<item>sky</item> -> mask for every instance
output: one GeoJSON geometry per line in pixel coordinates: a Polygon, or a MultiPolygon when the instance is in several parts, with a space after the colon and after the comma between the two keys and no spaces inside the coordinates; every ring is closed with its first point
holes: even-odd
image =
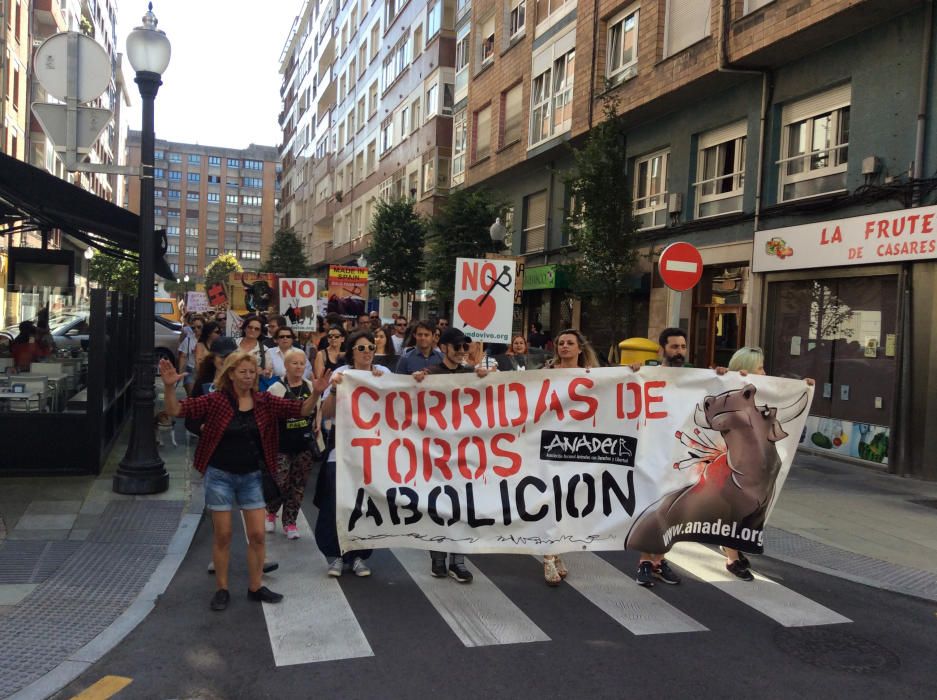
{"type": "MultiPolygon", "coordinates": [[[[164,31],[171,42],[172,56],[155,102],[155,131],[158,139],[242,149],[251,143],[278,146],[283,137],[277,119],[281,109],[279,59],[294,18],[301,8],[303,0],[153,0],[153,11],[158,21],[158,28],[164,31]]],[[[117,43],[119,52],[125,53],[126,36],[139,24],[148,4],[145,0],[117,0],[117,43]]],[[[132,105],[125,112],[131,129],[140,130],[140,97],[129,62],[125,62],[125,74],[132,105]]]]}

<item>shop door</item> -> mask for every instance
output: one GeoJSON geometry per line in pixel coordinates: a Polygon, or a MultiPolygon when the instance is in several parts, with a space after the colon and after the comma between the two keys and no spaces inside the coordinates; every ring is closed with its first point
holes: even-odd
{"type": "Polygon", "coordinates": [[[887,452],[888,429],[893,420],[897,359],[898,280],[894,275],[777,282],[769,284],[769,311],[766,335],[768,373],[777,376],[815,378],[816,388],[810,415],[822,418],[809,429],[815,446],[847,453],[871,461],[882,462],[887,452]]]}
{"type": "Polygon", "coordinates": [[[727,366],[733,354],[744,345],[745,329],[745,305],[707,305],[695,307],[694,329],[695,343],[693,362],[697,367],[706,367],[727,366]]]}

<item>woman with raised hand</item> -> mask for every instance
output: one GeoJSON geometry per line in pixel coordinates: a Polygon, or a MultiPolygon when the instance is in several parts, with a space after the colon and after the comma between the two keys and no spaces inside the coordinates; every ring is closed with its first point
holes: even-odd
{"type": "MultiPolygon", "coordinates": [[[[360,577],[369,576],[372,572],[365,562],[371,555],[372,550],[360,550],[342,553],[339,545],[336,524],[336,462],[334,426],[329,430],[326,461],[320,471],[317,482],[314,503],[319,509],[315,530],[316,543],[329,562],[328,576],[341,577],[345,566],[349,566],[354,574],[360,577]]],[[[390,373],[389,368],[374,363],[375,346],[374,337],[369,328],[351,332],[349,336],[346,350],[347,364],[337,368],[331,375],[330,384],[323,394],[322,415],[325,420],[334,421],[336,400],[335,387],[342,382],[344,373],[351,370],[367,371],[377,376],[390,373]]]]}
{"type": "Polygon", "coordinates": [[[212,516],[213,532],[213,558],[217,588],[211,600],[211,610],[225,610],[231,598],[228,589],[228,569],[232,531],[232,510],[236,507],[241,510],[247,532],[248,546],[247,556],[249,580],[247,596],[251,601],[277,603],[284,597],[261,584],[265,547],[264,516],[266,506],[262,486],[262,469],[274,475],[277,459],[280,420],[309,416],[314,410],[318,396],[314,391],[303,403],[258,392],[258,366],[252,354],[236,351],[228,356],[212,393],[178,402],[174,386],[181,378],[172,362],[164,359],[159,362],[159,372],[165,386],[164,409],[169,415],[195,419],[202,422],[201,434],[192,464],[204,477],[205,503],[212,516]]]}
{"type": "MultiPolygon", "coordinates": [[[[589,369],[598,367],[599,363],[594,351],[586,339],[578,330],[570,328],[562,331],[556,336],[554,347],[555,351],[555,356],[547,368],[558,369],[589,369]]],[[[568,576],[568,570],[559,555],[545,555],[543,561],[545,582],[550,586],[557,586],[568,576]]]]}
{"type": "MultiPolygon", "coordinates": [[[[268,501],[265,528],[267,532],[275,532],[276,514],[282,505],[282,528],[288,539],[299,539],[299,534],[296,522],[303,498],[306,484],[313,465],[313,443],[316,439],[315,412],[310,416],[282,420],[279,429],[279,450],[277,458],[277,481],[280,488],[280,498],[268,501]]],[[[313,395],[321,395],[328,386],[330,375],[328,371],[314,383],[304,378],[308,362],[304,351],[299,348],[291,348],[284,353],[285,374],[267,390],[275,396],[301,402],[313,395]]],[[[291,329],[279,328],[277,334],[282,334],[291,329]]]]}

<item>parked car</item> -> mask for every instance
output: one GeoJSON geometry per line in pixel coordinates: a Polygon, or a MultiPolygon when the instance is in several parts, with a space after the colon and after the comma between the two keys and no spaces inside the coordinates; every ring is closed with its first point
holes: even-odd
{"type": "MultiPolygon", "coordinates": [[[[49,321],[50,330],[57,349],[87,347],[90,329],[87,311],[63,312],[51,317],[49,321]]],[[[154,348],[156,361],[163,358],[175,361],[181,337],[181,325],[156,316],[154,320],[154,348]]],[[[8,345],[18,334],[18,326],[11,326],[0,331],[0,347],[8,345]]]]}

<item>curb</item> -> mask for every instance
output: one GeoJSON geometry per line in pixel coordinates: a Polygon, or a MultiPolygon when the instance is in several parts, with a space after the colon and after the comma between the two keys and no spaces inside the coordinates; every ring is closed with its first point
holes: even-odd
{"type": "Polygon", "coordinates": [[[201,504],[203,500],[201,483],[193,484],[191,506],[183,513],[178,527],[167,548],[166,554],[133,603],[110,625],[91,641],[70,655],[55,668],[10,696],[7,700],[43,700],[57,693],[87,670],[115,647],[146,618],[168,586],[186,555],[202,518],[201,504]]]}

